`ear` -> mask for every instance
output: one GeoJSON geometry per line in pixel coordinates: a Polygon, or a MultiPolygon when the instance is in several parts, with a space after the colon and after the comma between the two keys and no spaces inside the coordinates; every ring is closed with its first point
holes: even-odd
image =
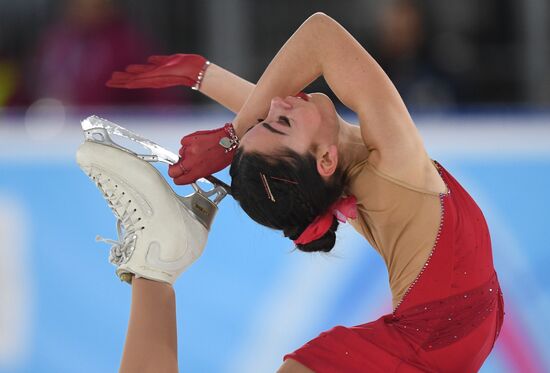
{"type": "Polygon", "coordinates": [[[338,153],[336,145],[329,145],[329,146],[321,150],[317,157],[317,169],[319,173],[322,177],[329,177],[334,174],[337,168],[338,162],[338,153]]]}

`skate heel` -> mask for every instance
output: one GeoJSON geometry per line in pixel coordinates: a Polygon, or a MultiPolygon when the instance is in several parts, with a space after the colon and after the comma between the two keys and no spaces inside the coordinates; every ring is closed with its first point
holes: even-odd
{"type": "Polygon", "coordinates": [[[201,188],[195,183],[191,183],[192,186],[195,192],[187,196],[178,196],[184,205],[201,224],[208,230],[210,230],[213,220],[218,210],[218,205],[221,201],[229,192],[221,185],[215,185],[213,189],[207,191],[201,188]]]}

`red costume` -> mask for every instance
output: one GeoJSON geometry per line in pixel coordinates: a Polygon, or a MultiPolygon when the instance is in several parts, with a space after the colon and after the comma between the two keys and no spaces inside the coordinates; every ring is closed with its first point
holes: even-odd
{"type": "Polygon", "coordinates": [[[493,263],[490,236],[484,216],[475,202],[456,180],[441,166],[437,164],[440,173],[448,188],[448,194],[441,194],[442,216],[439,231],[433,251],[422,270],[392,314],[386,315],[375,321],[353,327],[338,326],[320,335],[283,359],[292,358],[318,373],[401,372],[477,372],[491,351],[502,326],[504,312],[502,295],[493,263]]]}

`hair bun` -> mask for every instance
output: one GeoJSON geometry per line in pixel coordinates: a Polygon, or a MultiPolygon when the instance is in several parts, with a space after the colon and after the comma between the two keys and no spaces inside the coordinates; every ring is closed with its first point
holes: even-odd
{"type": "Polygon", "coordinates": [[[316,240],[306,244],[297,244],[296,247],[300,250],[306,252],[330,252],[335,245],[336,237],[336,231],[339,225],[338,220],[333,216],[333,221],[331,226],[327,232],[323,236],[316,240]]]}

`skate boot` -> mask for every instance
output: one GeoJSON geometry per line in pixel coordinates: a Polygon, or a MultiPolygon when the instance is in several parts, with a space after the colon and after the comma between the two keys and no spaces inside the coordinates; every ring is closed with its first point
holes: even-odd
{"type": "Polygon", "coordinates": [[[168,184],[162,175],[149,162],[162,161],[170,164],[178,161],[178,156],[154,143],[135,134],[113,123],[94,116],[83,120],[82,125],[86,140],[78,149],[76,158],[80,167],[92,180],[102,193],[117,218],[118,241],[98,238],[112,245],[109,260],[117,267],[116,273],[122,280],[131,281],[132,275],[173,284],[177,277],[201,255],[206,243],[210,227],[217,210],[217,205],[227,193],[226,189],[219,184],[209,191],[205,191],[193,183],[194,193],[184,197],[177,195],[168,184]],[[136,142],[150,150],[151,154],[138,154],[113,142],[111,135],[121,136],[136,142]]]}

